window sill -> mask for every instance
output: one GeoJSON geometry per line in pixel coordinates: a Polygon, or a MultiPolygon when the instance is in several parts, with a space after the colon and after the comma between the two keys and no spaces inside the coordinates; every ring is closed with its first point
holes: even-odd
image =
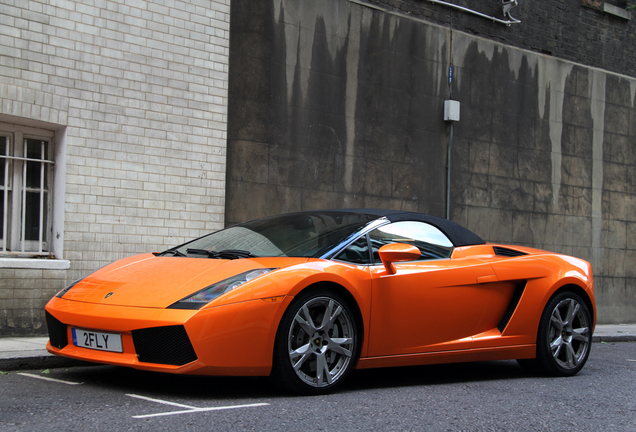
{"type": "Polygon", "coordinates": [[[632,13],[631,10],[625,9],[625,6],[621,7],[615,6],[601,0],[581,0],[581,6],[590,8],[611,15],[627,20],[631,20],[632,13]]]}
{"type": "Polygon", "coordinates": [[[66,270],[70,268],[70,260],[48,259],[13,258],[0,258],[0,268],[25,269],[41,269],[62,270],[66,270]]]}

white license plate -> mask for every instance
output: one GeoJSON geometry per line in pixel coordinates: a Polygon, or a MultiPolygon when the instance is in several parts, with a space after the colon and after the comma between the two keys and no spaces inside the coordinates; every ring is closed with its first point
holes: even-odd
{"type": "Polygon", "coordinates": [[[75,346],[98,350],[114,352],[123,352],[121,335],[116,333],[109,333],[80,329],[72,328],[73,343],[75,346]]]}

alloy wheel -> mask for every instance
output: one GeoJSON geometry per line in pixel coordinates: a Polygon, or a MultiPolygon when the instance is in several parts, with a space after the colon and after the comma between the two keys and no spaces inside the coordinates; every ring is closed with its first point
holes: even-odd
{"type": "Polygon", "coordinates": [[[590,331],[587,313],[580,303],[572,298],[565,298],[556,305],[551,314],[549,327],[548,338],[549,348],[553,358],[560,367],[567,370],[575,370],[585,359],[589,349],[590,339],[590,331]]]}
{"type": "Polygon", "coordinates": [[[317,388],[327,387],[336,383],[348,370],[354,354],[355,344],[355,328],[349,312],[342,304],[333,298],[325,296],[310,299],[298,309],[289,328],[287,343],[288,358],[295,373],[304,384],[317,388]]]}

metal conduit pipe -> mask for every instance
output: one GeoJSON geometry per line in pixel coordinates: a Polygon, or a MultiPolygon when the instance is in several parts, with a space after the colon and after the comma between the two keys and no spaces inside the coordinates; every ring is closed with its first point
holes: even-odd
{"type": "Polygon", "coordinates": [[[522,22],[512,17],[509,12],[510,9],[518,4],[518,0],[504,1],[503,6],[504,15],[508,17],[508,20],[504,20],[491,16],[487,15],[471,9],[458,5],[444,1],[438,0],[427,0],[430,2],[435,4],[439,4],[443,5],[477,15],[508,26],[513,24],[522,22]]]}
{"type": "Polygon", "coordinates": [[[450,125],[449,138],[447,152],[447,188],[446,193],[447,191],[446,202],[446,219],[450,220],[450,211],[451,189],[451,156],[453,136],[453,122],[451,122],[450,125]]]}

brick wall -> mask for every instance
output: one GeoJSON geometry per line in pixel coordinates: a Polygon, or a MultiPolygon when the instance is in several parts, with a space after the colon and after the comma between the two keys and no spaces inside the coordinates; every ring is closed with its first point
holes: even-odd
{"type": "MultiPolygon", "coordinates": [[[[636,76],[636,10],[631,11],[632,19],[628,20],[584,6],[584,3],[595,3],[588,0],[519,0],[518,7],[511,9],[511,16],[522,22],[508,26],[439,4],[433,4],[425,0],[355,0],[360,2],[376,5],[417,18],[447,26],[494,41],[594,67],[631,76],[636,76]]],[[[454,1],[447,1],[496,18],[504,19],[501,1],[470,0],[454,1]]],[[[621,6],[624,12],[625,2],[617,0],[595,2],[621,6]]]]}
{"type": "Polygon", "coordinates": [[[0,335],[43,331],[42,309],[47,300],[67,283],[119,258],[136,253],[160,250],[224,226],[224,211],[230,0],[143,1],[87,0],[46,2],[22,0],[0,0],[0,121],[65,132],[66,190],[64,201],[63,258],[70,261],[70,271],[0,269],[0,335]]]}

